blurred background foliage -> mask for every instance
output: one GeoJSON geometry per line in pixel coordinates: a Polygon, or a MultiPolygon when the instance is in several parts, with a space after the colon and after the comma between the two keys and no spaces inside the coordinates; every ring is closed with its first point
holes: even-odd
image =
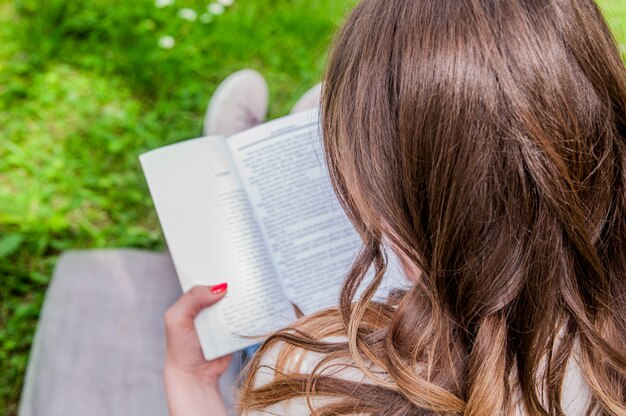
{"type": "MultiPolygon", "coordinates": [[[[344,14],[357,0],[237,0],[232,6],[207,12],[210,1],[188,0],[157,0],[0,0],[0,414],[15,415],[30,345],[47,284],[58,255],[66,249],[108,247],[163,248],[161,231],[136,157],[142,152],[200,134],[206,104],[219,82],[231,72],[248,66],[264,73],[271,87],[270,117],[283,115],[302,93],[321,79],[329,40],[344,14]],[[179,17],[181,7],[196,11],[186,19],[179,17]]],[[[626,54],[626,0],[601,0],[601,5],[626,54]]]]}

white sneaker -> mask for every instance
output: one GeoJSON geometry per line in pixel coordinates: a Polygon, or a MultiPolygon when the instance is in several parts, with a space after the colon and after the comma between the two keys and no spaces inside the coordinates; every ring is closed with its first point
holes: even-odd
{"type": "Polygon", "coordinates": [[[215,135],[229,136],[252,127],[264,121],[267,116],[269,92],[267,84],[262,75],[256,71],[249,69],[245,69],[232,74],[221,83],[212,97],[209,103],[205,117],[203,132],[204,136],[215,135]]]}
{"type": "Polygon", "coordinates": [[[296,103],[292,109],[290,113],[293,114],[315,108],[320,106],[320,100],[322,89],[322,83],[319,83],[307,91],[296,103]]]}

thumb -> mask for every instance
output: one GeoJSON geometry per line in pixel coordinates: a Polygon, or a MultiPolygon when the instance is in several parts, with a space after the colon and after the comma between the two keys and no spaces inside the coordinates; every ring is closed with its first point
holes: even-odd
{"type": "Polygon", "coordinates": [[[194,318],[204,309],[216,303],[224,297],[228,288],[227,283],[223,283],[213,286],[195,286],[183,294],[175,304],[167,311],[170,319],[181,324],[184,322],[193,323],[194,318]]]}

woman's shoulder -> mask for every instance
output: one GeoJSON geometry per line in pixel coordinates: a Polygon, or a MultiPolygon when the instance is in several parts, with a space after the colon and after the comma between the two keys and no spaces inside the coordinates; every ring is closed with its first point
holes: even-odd
{"type": "MultiPolygon", "coordinates": [[[[279,374],[300,374],[307,375],[323,371],[327,371],[332,367],[332,376],[352,381],[363,382],[367,381],[367,377],[348,356],[334,356],[290,344],[284,341],[277,341],[268,349],[260,354],[259,369],[255,378],[255,387],[270,383],[279,374]]],[[[329,345],[347,343],[347,337],[328,337],[319,340],[329,345]]]]}
{"type": "MultiPolygon", "coordinates": [[[[364,375],[352,361],[347,351],[347,335],[338,310],[334,308],[321,311],[308,316],[302,317],[291,326],[272,335],[255,354],[247,368],[244,385],[244,391],[274,390],[272,386],[285,380],[291,380],[295,377],[305,384],[309,376],[321,374],[360,383],[364,379],[364,375]],[[343,351],[338,354],[332,351],[343,351]]],[[[287,399],[280,398],[262,410],[257,410],[243,413],[247,416],[268,415],[310,415],[304,394],[299,394],[287,399]]],[[[318,407],[328,403],[329,398],[316,396],[311,406],[318,407]]],[[[255,397],[266,397],[264,393],[255,397]]]]}
{"type": "MultiPolygon", "coordinates": [[[[363,391],[371,391],[370,387],[391,382],[389,375],[381,366],[367,360],[363,355],[359,355],[358,364],[352,355],[347,330],[348,326],[338,308],[331,308],[301,318],[292,325],[273,334],[255,355],[247,369],[242,397],[248,407],[263,410],[245,413],[246,416],[269,415],[308,415],[312,413],[308,408],[320,409],[341,400],[342,396],[358,390],[363,391]],[[307,391],[312,392],[314,386],[315,393],[307,395],[307,391]]],[[[369,330],[388,324],[392,307],[380,304],[365,309],[364,319],[371,324],[369,330]]]]}
{"type": "MultiPolygon", "coordinates": [[[[367,378],[364,373],[353,360],[348,347],[348,338],[345,325],[341,318],[340,310],[334,308],[330,308],[299,319],[293,326],[279,332],[279,336],[268,344],[268,348],[262,348],[259,352],[260,367],[265,369],[264,373],[258,375],[258,383],[262,384],[276,376],[277,372],[283,374],[302,374],[306,375],[325,371],[326,375],[351,381],[366,382],[367,378]]],[[[368,369],[373,369],[373,364],[364,362],[368,369]]],[[[381,371],[376,367],[375,372],[381,371]]]]}
{"type": "MultiPolygon", "coordinates": [[[[314,374],[332,375],[332,377],[358,383],[368,383],[368,376],[356,366],[352,360],[348,358],[330,357],[326,354],[295,346],[283,341],[278,341],[264,351],[259,351],[258,364],[252,380],[254,389],[259,389],[270,385],[278,378],[284,375],[299,375],[308,376],[314,374]]],[[[305,398],[303,396],[288,399],[271,405],[262,410],[245,413],[245,416],[278,415],[310,415],[310,411],[305,398]]],[[[315,396],[311,405],[316,408],[329,404],[333,399],[329,397],[323,397],[315,396]]],[[[319,341],[330,343],[345,343],[348,339],[344,337],[329,337],[319,341]]]]}

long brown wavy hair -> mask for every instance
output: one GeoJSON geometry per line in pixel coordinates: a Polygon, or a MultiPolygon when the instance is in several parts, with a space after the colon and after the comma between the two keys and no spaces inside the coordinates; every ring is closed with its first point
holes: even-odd
{"type": "Polygon", "coordinates": [[[336,40],[328,64],[322,103],[322,123],[327,163],[336,194],[364,242],[363,247],[346,278],[338,308],[299,319],[294,325],[270,336],[251,363],[241,398],[241,410],[248,413],[296,397],[306,398],[311,413],[322,415],[372,414],[381,415],[511,415],[517,406],[530,415],[561,415],[565,374],[574,357],[592,396],[586,414],[626,415],[626,72],[614,39],[593,0],[364,0],[352,11],[336,40]],[[408,290],[393,293],[385,304],[372,300],[388,264],[388,246],[412,269],[418,269],[408,290]],[[264,354],[277,345],[281,350],[271,383],[255,385],[264,354]],[[320,352],[323,358],[312,372],[299,373],[296,351],[320,352]],[[328,371],[338,361],[367,375],[367,382],[357,383],[328,371]],[[364,277],[372,266],[376,273],[370,285],[364,277]],[[356,297],[358,288],[368,284],[363,296],[356,297]]]}

